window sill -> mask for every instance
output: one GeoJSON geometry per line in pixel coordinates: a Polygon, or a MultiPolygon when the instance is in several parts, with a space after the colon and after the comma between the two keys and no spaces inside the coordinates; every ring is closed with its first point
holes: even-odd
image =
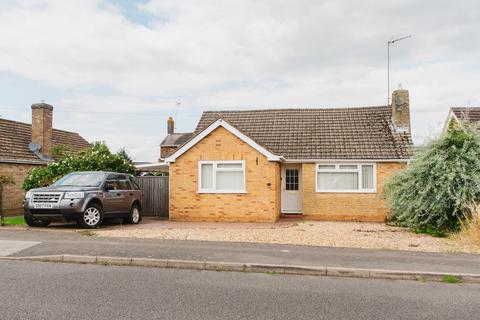
{"type": "Polygon", "coordinates": [[[342,193],[359,194],[375,194],[378,192],[375,190],[316,190],[316,193],[342,193]]]}
{"type": "Polygon", "coordinates": [[[214,191],[197,191],[197,194],[247,194],[247,191],[241,190],[242,191],[237,191],[233,190],[223,191],[216,190],[214,191]]]}

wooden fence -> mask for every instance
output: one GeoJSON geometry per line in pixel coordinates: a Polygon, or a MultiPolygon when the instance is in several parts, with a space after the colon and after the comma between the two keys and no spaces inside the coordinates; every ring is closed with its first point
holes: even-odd
{"type": "Polygon", "coordinates": [[[138,177],[136,178],[142,191],[144,195],[142,212],[144,215],[164,217],[168,217],[169,207],[169,176],[145,176],[143,177],[138,177]]]}

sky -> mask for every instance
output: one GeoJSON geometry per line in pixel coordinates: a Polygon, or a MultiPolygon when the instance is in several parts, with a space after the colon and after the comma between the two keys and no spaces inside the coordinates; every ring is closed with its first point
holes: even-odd
{"type": "Polygon", "coordinates": [[[208,0],[0,0],[0,116],[4,119],[31,122],[30,104],[42,101],[54,105],[54,128],[78,132],[89,141],[105,141],[114,152],[124,147],[135,161],[156,161],[159,155],[159,144],[165,136],[167,116],[175,116],[176,132],[192,132],[203,110],[217,110],[298,107],[337,107],[383,105],[387,104],[387,41],[407,35],[413,36],[391,46],[390,78],[392,91],[400,84],[410,92],[412,131],[415,144],[421,144],[437,135],[451,106],[480,106],[480,1],[404,0],[399,1],[243,0],[218,1],[208,0]]]}

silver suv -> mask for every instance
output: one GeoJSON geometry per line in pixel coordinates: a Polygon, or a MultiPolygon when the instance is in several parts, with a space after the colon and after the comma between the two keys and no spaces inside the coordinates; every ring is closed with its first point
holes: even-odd
{"type": "Polygon", "coordinates": [[[26,193],[24,204],[24,215],[26,223],[32,227],[42,227],[47,226],[53,221],[77,221],[80,226],[86,228],[95,228],[101,225],[104,219],[111,218],[123,218],[126,223],[137,224],[141,221],[142,193],[134,177],[128,174],[94,171],[96,172],[73,172],[60,179],[50,186],[42,188],[32,189],[26,193]]]}

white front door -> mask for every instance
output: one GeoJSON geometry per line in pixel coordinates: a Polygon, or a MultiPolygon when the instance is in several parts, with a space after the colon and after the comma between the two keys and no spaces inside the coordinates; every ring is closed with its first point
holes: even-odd
{"type": "Polygon", "coordinates": [[[283,164],[281,171],[281,184],[282,188],[281,201],[282,213],[289,214],[297,214],[302,212],[301,177],[301,164],[283,164]]]}

